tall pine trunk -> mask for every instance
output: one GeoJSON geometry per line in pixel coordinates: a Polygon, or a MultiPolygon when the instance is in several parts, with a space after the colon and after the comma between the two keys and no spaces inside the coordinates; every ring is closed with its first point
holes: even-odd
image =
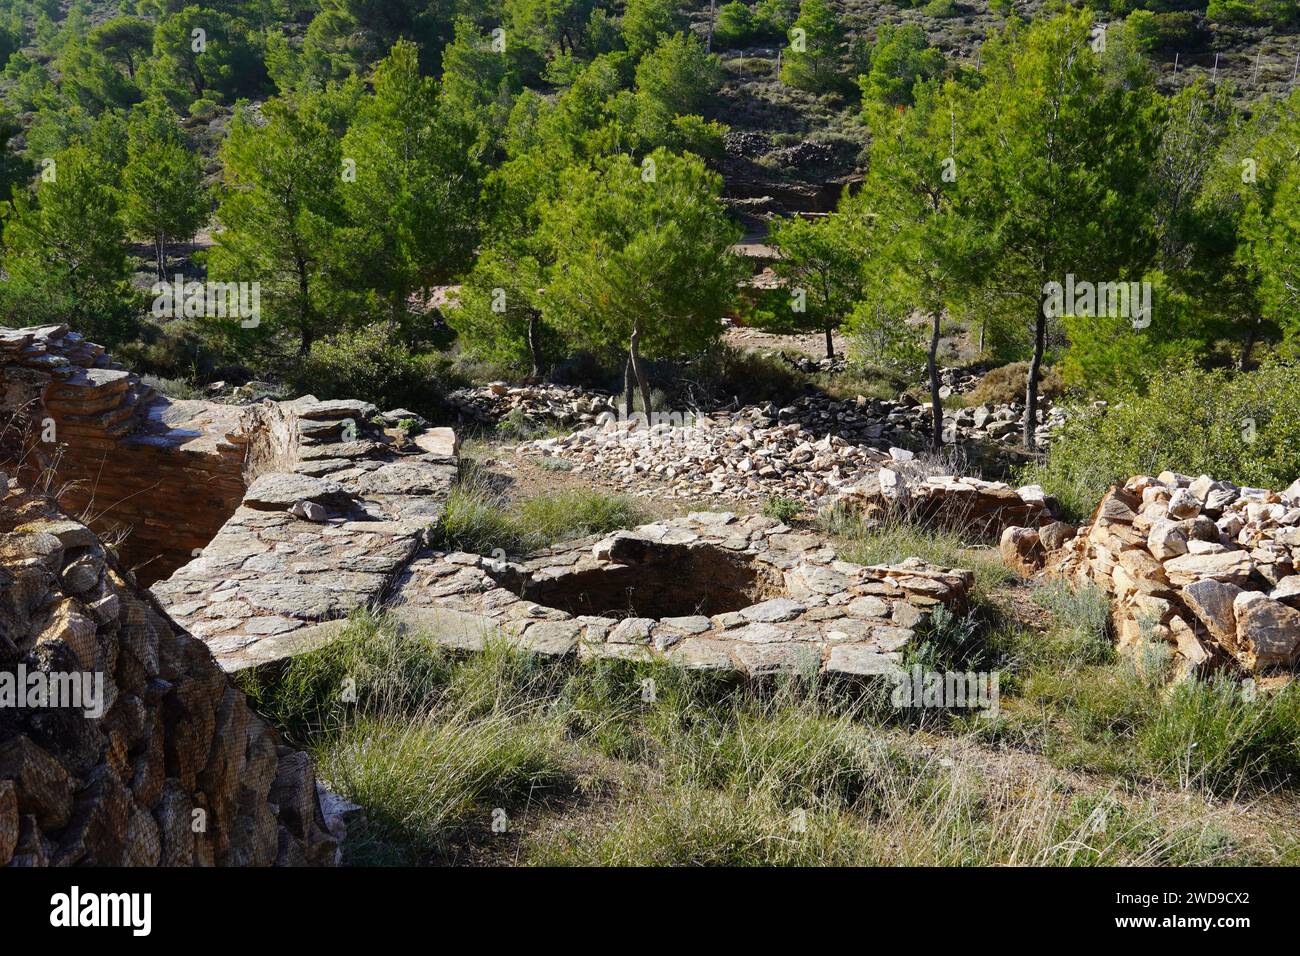
{"type": "Polygon", "coordinates": [[[940,383],[937,362],[937,354],[940,337],[940,312],[936,309],[932,314],[931,334],[928,352],[927,364],[932,412],[932,447],[936,452],[942,447],[943,441],[942,431],[943,421],[942,400],[939,393],[940,383]]]}
{"type": "Polygon", "coordinates": [[[648,421],[651,410],[651,401],[650,388],[647,373],[643,367],[639,351],[639,341],[640,331],[639,324],[633,326],[629,346],[629,356],[632,368],[642,399],[644,412],[648,421]]]}
{"type": "Polygon", "coordinates": [[[634,375],[630,354],[625,361],[624,376],[624,418],[629,420],[634,410],[634,375]]]}
{"type": "Polygon", "coordinates": [[[1035,326],[1034,349],[1027,376],[1026,393],[1026,405],[1023,424],[1023,443],[1027,449],[1033,450],[1037,448],[1036,435],[1038,399],[1038,382],[1045,346],[1047,322],[1047,296],[1044,292],[1040,297],[1035,326]]]}
{"type": "Polygon", "coordinates": [[[531,377],[535,379],[541,379],[543,358],[540,337],[540,314],[536,311],[530,311],[527,330],[528,343],[531,355],[532,365],[531,377]]]}

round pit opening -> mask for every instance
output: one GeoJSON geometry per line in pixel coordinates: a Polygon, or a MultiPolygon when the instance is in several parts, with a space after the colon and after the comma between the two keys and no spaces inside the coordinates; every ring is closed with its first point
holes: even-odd
{"type": "Polygon", "coordinates": [[[608,564],[599,568],[571,572],[549,580],[531,582],[523,592],[528,600],[575,615],[658,618],[719,614],[739,610],[780,595],[784,590],[779,571],[717,546],[660,544],[634,539],[618,539],[608,564]]]}

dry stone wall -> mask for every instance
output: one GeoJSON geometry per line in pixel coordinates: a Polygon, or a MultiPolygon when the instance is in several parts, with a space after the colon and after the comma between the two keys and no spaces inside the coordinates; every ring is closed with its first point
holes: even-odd
{"type": "Polygon", "coordinates": [[[108,358],[102,347],[89,342],[63,325],[0,331],[0,406],[3,410],[6,442],[3,465],[26,486],[50,491],[66,513],[84,518],[101,537],[115,542],[126,567],[135,569],[145,583],[167,576],[207,543],[239,503],[244,487],[243,473],[248,435],[256,428],[242,409],[207,402],[168,400],[108,358]]]}
{"type": "Polygon", "coordinates": [[[50,502],[0,475],[0,761],[0,866],[91,865],[321,865],[335,863],[338,838],[324,819],[310,760],[282,742],[274,730],[253,712],[202,643],[177,626],[87,526],[64,517],[50,502]],[[33,692],[86,675],[100,683],[71,708],[71,700],[33,692]]]}
{"type": "Polygon", "coordinates": [[[1300,656],[1300,481],[1282,492],[1237,486],[1229,482],[1165,472],[1156,477],[1136,476],[1107,492],[1089,524],[1067,545],[1045,556],[1051,572],[1104,587],[1114,598],[1114,623],[1120,648],[1138,648],[1151,639],[1176,649],[1179,674],[1185,676],[1224,666],[1251,673],[1295,669],[1300,656]]]}

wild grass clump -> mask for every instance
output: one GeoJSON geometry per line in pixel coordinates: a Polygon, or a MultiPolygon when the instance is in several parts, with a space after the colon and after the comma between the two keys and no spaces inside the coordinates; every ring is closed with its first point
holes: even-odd
{"type": "Polygon", "coordinates": [[[347,622],[340,622],[340,633],[334,640],[307,654],[295,656],[277,673],[241,672],[237,680],[256,708],[296,741],[337,732],[357,713],[375,715],[428,710],[450,679],[454,666],[444,649],[424,635],[409,633],[373,613],[358,611],[347,622]]]}
{"type": "Polygon", "coordinates": [[[558,729],[553,723],[534,722],[506,710],[475,717],[456,710],[434,711],[421,720],[390,716],[365,716],[350,725],[335,739],[317,751],[319,774],[349,799],[366,809],[365,827],[350,847],[352,863],[413,863],[438,852],[459,829],[474,826],[490,831],[493,812],[504,813],[565,780],[566,771],[558,729]]]}
{"type": "MultiPolygon", "coordinates": [[[[968,405],[1025,403],[1029,363],[1021,361],[994,368],[985,374],[967,396],[968,405]]],[[[1060,395],[1064,387],[1063,379],[1055,368],[1044,367],[1039,374],[1039,394],[1041,398],[1052,399],[1060,395]]]]}
{"type": "Polygon", "coordinates": [[[1254,693],[1240,682],[1221,675],[1206,681],[1190,681],[1174,686],[1168,698],[1139,731],[1138,747],[1153,772],[1185,788],[1202,787],[1217,793],[1227,793],[1246,787],[1293,781],[1300,772],[1300,691],[1293,682],[1275,693],[1254,693]]]}
{"type": "Polygon", "coordinates": [[[471,473],[450,490],[436,534],[437,547],[489,555],[499,549],[509,555],[522,556],[558,541],[633,527],[647,520],[644,510],[629,497],[609,494],[593,489],[563,489],[542,497],[513,502],[471,473]]]}
{"type": "Polygon", "coordinates": [[[906,515],[890,515],[868,518],[853,510],[834,508],[823,511],[818,520],[819,530],[837,539],[839,557],[846,561],[867,565],[898,563],[910,557],[917,557],[939,566],[971,569],[976,575],[976,600],[984,600],[999,586],[1012,580],[1014,574],[1002,563],[998,551],[970,540],[955,528],[946,528],[911,520],[906,515]]]}
{"type": "Polygon", "coordinates": [[[1052,626],[1046,637],[1034,651],[1039,660],[1050,659],[1068,664],[1106,664],[1115,659],[1110,620],[1110,598],[1103,588],[1090,583],[1077,587],[1058,577],[1036,587],[1033,596],[1035,603],[1047,609],[1052,615],[1052,626]]]}

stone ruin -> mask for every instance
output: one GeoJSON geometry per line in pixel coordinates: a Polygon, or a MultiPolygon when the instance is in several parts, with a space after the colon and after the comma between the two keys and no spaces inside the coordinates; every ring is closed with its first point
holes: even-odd
{"type": "Polygon", "coordinates": [[[1032,563],[1045,564],[1049,572],[1079,582],[1094,582],[1112,595],[1117,645],[1122,649],[1142,648],[1149,640],[1165,644],[1176,652],[1176,676],[1187,677],[1223,668],[1251,674],[1286,672],[1300,663],[1300,488],[1300,481],[1282,492],[1237,486],[1229,482],[1165,472],[1157,477],[1136,476],[1105,494],[1090,522],[1069,540],[1035,550],[1020,529],[1009,529],[1004,543],[1017,538],[1032,563]]]}
{"type": "Polygon", "coordinates": [[[693,669],[756,677],[779,673],[876,676],[892,673],[937,606],[960,612],[973,584],[972,572],[939,568],[913,558],[895,566],[866,567],[841,561],[816,535],[798,533],[771,518],[716,512],[697,512],[604,537],[568,542],[516,563],[462,552],[431,553],[413,562],[400,585],[394,607],[397,619],[457,649],[478,649],[495,633],[527,651],[547,655],[665,661],[693,669]]]}
{"type": "Polygon", "coordinates": [[[131,865],[298,865],[335,863],[339,832],[326,824],[308,756],[283,744],[274,730],[253,713],[201,642],[180,630],[84,524],[66,518],[47,500],[0,476],[0,725],[0,866],[131,865]],[[96,693],[98,717],[30,695],[61,675],[102,674],[102,697],[96,693]]]}
{"type": "Polygon", "coordinates": [[[528,652],[553,657],[651,659],[754,678],[785,672],[871,677],[891,673],[939,606],[961,611],[973,582],[971,572],[934,567],[915,559],[885,568],[841,562],[822,541],[764,517],[707,512],[558,546],[520,560],[438,551],[431,544],[458,467],[456,436],[400,409],[384,413],[363,402],[302,399],[240,406],[166,399],[66,327],[0,330],[0,373],[5,419],[0,454],[9,476],[0,529],[0,665],[101,672],[110,691],[104,717],[0,710],[0,858],[17,863],[327,863],[335,860],[340,827],[325,816],[308,757],[284,745],[221,672],[268,665],[328,643],[358,608],[385,609],[401,624],[457,650],[475,650],[497,635],[528,652]],[[185,828],[200,809],[209,822],[200,835],[185,828]]]}
{"type": "Polygon", "coordinates": [[[780,670],[875,671],[896,660],[937,604],[961,609],[971,584],[970,574],[911,561],[897,567],[863,568],[842,562],[819,540],[762,517],[703,512],[599,540],[571,542],[519,561],[433,550],[431,540],[458,465],[456,437],[447,429],[426,429],[411,437],[399,425],[411,412],[383,413],[363,402],[300,400],[238,407],[167,400],[112,364],[100,349],[61,327],[6,332],[6,408],[23,410],[30,427],[18,451],[30,482],[45,481],[69,512],[90,502],[108,502],[87,516],[102,532],[123,534],[117,546],[180,628],[201,639],[226,671],[273,663],[328,642],[357,608],[385,608],[455,647],[474,647],[496,632],[533,653],[590,657],[657,657],[754,676],[780,670]],[[204,485],[221,480],[222,492],[187,510],[176,501],[193,501],[192,480],[204,485]],[[92,392],[74,404],[99,410],[71,417],[66,396],[75,388],[92,392]],[[184,524],[180,549],[163,533],[170,519],[184,524]],[[55,442],[48,448],[35,424],[53,420],[55,442]],[[129,495],[110,482],[129,476],[129,495]],[[148,501],[161,502],[157,519],[148,501]]]}
{"type": "Polygon", "coordinates": [[[995,538],[1008,528],[1014,526],[1040,527],[1055,524],[1056,503],[1035,484],[1014,489],[1006,483],[963,476],[933,474],[927,465],[910,452],[894,448],[889,462],[869,471],[853,484],[840,490],[831,503],[834,507],[858,513],[866,521],[886,524],[892,521],[906,520],[937,528],[959,528],[978,537],[995,538]]]}

